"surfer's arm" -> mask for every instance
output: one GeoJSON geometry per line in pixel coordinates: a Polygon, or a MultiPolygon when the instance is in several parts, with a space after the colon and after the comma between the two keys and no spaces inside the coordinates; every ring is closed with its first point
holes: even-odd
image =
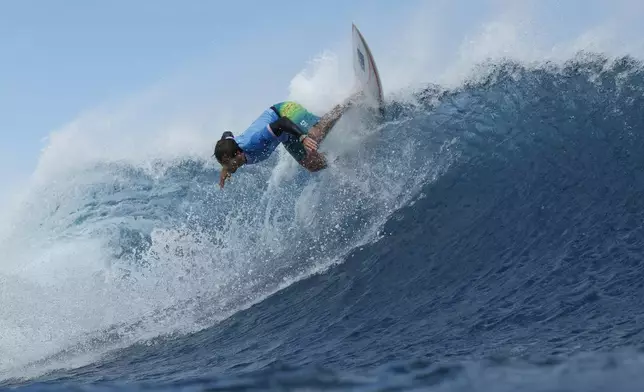
{"type": "Polygon", "coordinates": [[[220,174],[220,178],[219,182],[220,188],[223,188],[225,184],[226,179],[227,179],[231,177],[231,174],[224,166],[221,170],[220,174]]]}
{"type": "Polygon", "coordinates": [[[301,141],[306,137],[306,134],[302,132],[298,126],[286,117],[281,117],[275,121],[270,124],[270,128],[277,138],[284,132],[292,135],[296,137],[301,141]]]}
{"type": "Polygon", "coordinates": [[[286,117],[280,117],[279,119],[271,123],[269,126],[274,135],[278,137],[284,133],[290,134],[296,137],[299,141],[303,143],[306,148],[313,151],[317,150],[318,146],[316,141],[311,138],[306,134],[294,123],[286,117]]]}

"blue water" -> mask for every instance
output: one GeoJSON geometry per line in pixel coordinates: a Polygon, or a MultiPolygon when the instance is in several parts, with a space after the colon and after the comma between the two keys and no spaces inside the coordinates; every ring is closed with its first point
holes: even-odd
{"type": "MultiPolygon", "coordinates": [[[[489,65],[478,78],[453,90],[431,85],[416,90],[412,101],[389,101],[385,125],[362,124],[355,133],[361,138],[352,155],[339,154],[331,168],[314,176],[296,170],[282,178],[276,174],[277,156],[261,167],[243,169],[222,193],[215,186],[218,170],[204,161],[186,159],[153,171],[118,162],[90,166],[47,188],[49,197],[58,190],[65,195],[48,203],[40,230],[50,233],[47,246],[64,242],[102,255],[100,267],[83,277],[65,275],[55,282],[30,281],[33,303],[46,304],[26,316],[17,309],[0,312],[21,340],[0,363],[1,386],[27,390],[289,390],[570,391],[640,391],[644,382],[644,357],[639,349],[644,339],[644,229],[644,65],[630,57],[609,61],[599,55],[581,54],[561,66],[499,62],[489,65]],[[74,184],[73,196],[63,192],[74,184]]],[[[69,257],[88,259],[89,255],[78,251],[69,257]]]]}

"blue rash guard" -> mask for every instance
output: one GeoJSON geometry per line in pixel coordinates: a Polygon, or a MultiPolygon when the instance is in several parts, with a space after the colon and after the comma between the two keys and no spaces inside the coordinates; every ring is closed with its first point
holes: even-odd
{"type": "Polygon", "coordinates": [[[270,156],[280,143],[288,140],[289,136],[286,132],[277,137],[269,130],[269,124],[279,119],[278,115],[271,109],[267,109],[240,135],[234,138],[246,156],[246,163],[253,164],[266,160],[270,156]]]}
{"type": "Polygon", "coordinates": [[[286,149],[298,162],[306,157],[306,152],[303,145],[299,139],[300,135],[307,134],[311,127],[318,123],[320,118],[309,112],[302,106],[294,102],[281,102],[266,110],[241,134],[233,138],[245,154],[247,164],[254,164],[265,160],[272,154],[279,144],[283,143],[286,149]]]}

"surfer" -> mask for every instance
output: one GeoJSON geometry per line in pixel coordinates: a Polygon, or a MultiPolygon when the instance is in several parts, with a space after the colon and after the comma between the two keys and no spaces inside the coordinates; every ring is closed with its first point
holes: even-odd
{"type": "Polygon", "coordinates": [[[317,151],[318,146],[342,115],[350,106],[357,94],[335,107],[321,118],[311,113],[297,102],[289,101],[278,103],[265,110],[242,134],[235,136],[229,131],[225,131],[216,145],[213,155],[222,166],[219,184],[222,189],[226,180],[242,166],[246,164],[256,164],[267,159],[277,147],[281,143],[297,162],[312,173],[325,168],[327,164],[323,155],[317,151]]]}

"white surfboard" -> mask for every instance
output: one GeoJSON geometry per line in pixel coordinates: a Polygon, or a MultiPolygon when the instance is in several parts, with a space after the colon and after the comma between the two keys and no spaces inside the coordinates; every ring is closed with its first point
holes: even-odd
{"type": "Polygon", "coordinates": [[[382,86],[380,76],[373,56],[363,36],[354,23],[352,24],[353,36],[353,63],[354,73],[358,87],[365,93],[365,103],[382,113],[384,109],[384,99],[382,86]]]}

